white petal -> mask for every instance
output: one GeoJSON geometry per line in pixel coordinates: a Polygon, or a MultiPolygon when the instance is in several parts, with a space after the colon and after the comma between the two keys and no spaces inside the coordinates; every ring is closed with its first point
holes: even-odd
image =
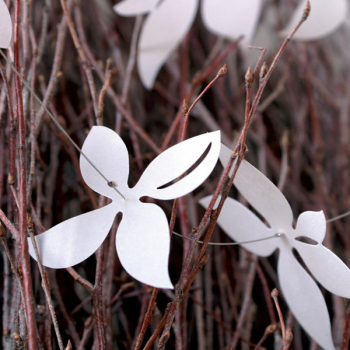
{"type": "Polygon", "coordinates": [[[157,4],[161,0],[125,0],[120,2],[113,7],[115,12],[120,15],[123,16],[135,16],[144,14],[152,10],[157,4]]]}
{"type": "MultiPolygon", "coordinates": [[[[102,126],[94,126],[88,135],[82,147],[82,151],[104,176],[110,181],[116,182],[121,193],[127,192],[127,182],[129,171],[129,160],[127,148],[122,140],[117,133],[110,129],[102,126]]],[[[86,183],[95,191],[116,201],[120,200],[121,198],[114,189],[108,186],[107,182],[95,168],[89,163],[85,157],[80,155],[80,164],[82,175],[86,183]]]]}
{"type": "Polygon", "coordinates": [[[216,164],[219,156],[220,148],[220,131],[216,131],[191,138],[176,145],[163,152],[151,162],[144,172],[139,181],[133,190],[139,197],[144,196],[148,196],[159,199],[171,199],[180,197],[189,193],[199,186],[209,176],[216,164]],[[167,187],[160,189],[159,188],[178,178],[191,168],[200,158],[205,152],[210,145],[209,152],[196,168],[181,180],[167,187]]]}
{"type": "Polygon", "coordinates": [[[2,48],[6,49],[9,47],[12,36],[12,22],[10,14],[8,9],[4,1],[0,0],[0,48],[2,48]]]}
{"type": "Polygon", "coordinates": [[[164,0],[158,7],[153,10],[147,18],[142,29],[139,41],[138,54],[138,68],[141,79],[146,88],[151,89],[159,71],[170,55],[177,47],[181,42],[189,30],[196,15],[198,4],[198,0],[164,0]]]}
{"type": "Polygon", "coordinates": [[[244,39],[247,43],[251,41],[256,29],[260,16],[262,4],[262,0],[203,0],[202,7],[202,16],[204,23],[209,30],[216,34],[227,38],[231,40],[236,40],[239,36],[244,35],[244,39]]]}
{"type": "MultiPolygon", "coordinates": [[[[284,231],[290,229],[293,221],[293,215],[289,203],[281,192],[267,177],[245,160],[243,160],[239,168],[234,181],[234,185],[246,199],[269,223],[272,228],[278,233],[284,233],[284,231]]],[[[220,155],[220,159],[224,167],[227,165],[232,153],[233,152],[222,144],[220,155]]]]}
{"type": "MultiPolygon", "coordinates": [[[[218,224],[230,238],[239,243],[240,242],[262,239],[272,236],[275,233],[270,229],[252,212],[239,202],[230,198],[227,198],[218,219],[218,224]]],[[[242,244],[243,247],[254,254],[265,257],[271,255],[277,248],[277,242],[278,238],[269,240],[261,241],[256,243],[242,244]]],[[[201,199],[199,202],[204,208],[208,207],[213,196],[209,196],[201,199]]]]}
{"type": "MultiPolygon", "coordinates": [[[[345,22],[347,14],[348,8],[347,0],[311,0],[311,11],[308,19],[303,23],[301,27],[296,33],[293,38],[299,40],[317,40],[332,34],[336,29],[345,22]]],[[[285,29],[281,33],[281,35],[286,36],[290,34],[302,17],[304,7],[307,1],[308,0],[302,0],[293,14],[289,23],[285,29]]]]}
{"type": "MultiPolygon", "coordinates": [[[[38,248],[40,257],[43,265],[54,269],[71,267],[83,261],[93,254],[102,244],[112,225],[115,217],[118,211],[113,203],[102,208],[86,213],[63,222],[55,226],[42,234],[35,236],[36,243],[38,248]]],[[[36,260],[36,255],[30,238],[28,238],[29,250],[30,255],[36,260]]]]}
{"type": "Polygon", "coordinates": [[[334,253],[321,244],[315,245],[306,244],[299,241],[295,242],[295,247],[298,251],[301,257],[310,271],[319,283],[326,289],[335,294],[345,298],[350,298],[350,270],[334,253]]]}
{"type": "Polygon", "coordinates": [[[322,243],[325,236],[326,230],[326,220],[323,211],[317,212],[313,212],[309,211],[301,214],[298,219],[296,227],[296,233],[298,238],[303,236],[308,237],[319,243],[322,243]]]}
{"type": "Polygon", "coordinates": [[[143,283],[157,288],[168,289],[174,288],[169,278],[168,265],[170,246],[169,226],[163,210],[154,204],[150,204],[130,202],[123,214],[123,218],[117,232],[116,245],[119,258],[126,271],[133,277],[143,283]]]}
{"type": "Polygon", "coordinates": [[[278,268],[278,274],[282,292],[290,310],[303,328],[318,344],[326,350],[335,350],[332,339],[330,320],[326,304],[322,293],[313,280],[297,261],[292,254],[290,250],[282,249],[280,253],[278,268]]]}

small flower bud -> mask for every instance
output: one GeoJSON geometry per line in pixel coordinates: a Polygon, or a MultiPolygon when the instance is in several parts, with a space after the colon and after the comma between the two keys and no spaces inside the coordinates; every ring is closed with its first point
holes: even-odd
{"type": "Polygon", "coordinates": [[[260,81],[264,79],[268,71],[268,67],[266,63],[267,62],[264,62],[261,68],[259,76],[260,80],[260,81]]]}
{"type": "Polygon", "coordinates": [[[17,270],[20,276],[22,276],[23,272],[22,270],[22,266],[20,262],[18,260],[17,265],[17,270]]]}
{"type": "Polygon", "coordinates": [[[91,316],[85,321],[84,326],[85,328],[89,328],[91,325],[94,319],[94,318],[95,317],[91,316]]]}
{"type": "Polygon", "coordinates": [[[268,326],[265,330],[265,335],[273,334],[275,331],[277,327],[275,324],[272,324],[268,326]]]}
{"type": "Polygon", "coordinates": [[[293,339],[293,334],[291,329],[289,329],[291,328],[287,329],[286,334],[286,341],[287,345],[290,345],[292,343],[293,339]]]}
{"type": "Polygon", "coordinates": [[[309,17],[311,10],[311,6],[310,1],[308,1],[304,8],[303,13],[302,19],[305,21],[309,17]]]}
{"type": "Polygon", "coordinates": [[[182,115],[185,116],[187,115],[189,108],[188,104],[187,104],[186,100],[183,100],[182,109],[182,115]]]}
{"type": "Polygon", "coordinates": [[[227,71],[227,66],[225,63],[224,65],[219,71],[217,75],[217,76],[221,78],[222,77],[226,75],[227,71]]]}
{"type": "Polygon", "coordinates": [[[9,173],[8,176],[8,182],[9,186],[13,186],[15,185],[14,176],[13,178],[12,174],[9,173]]]}
{"type": "Polygon", "coordinates": [[[13,332],[13,337],[16,342],[20,341],[20,337],[18,333],[17,332],[13,332]]]}
{"type": "Polygon", "coordinates": [[[32,219],[33,218],[29,215],[27,215],[27,226],[28,230],[33,231],[34,229],[34,225],[32,219]]]}
{"type": "Polygon", "coordinates": [[[247,85],[251,85],[252,84],[254,79],[253,74],[251,67],[248,67],[247,74],[246,72],[245,78],[245,82],[247,85]]]}
{"type": "Polygon", "coordinates": [[[72,345],[70,340],[69,339],[65,350],[72,350],[72,345]]]}
{"type": "Polygon", "coordinates": [[[274,291],[271,292],[271,297],[273,298],[277,298],[279,293],[278,294],[278,290],[276,288],[272,290],[274,291]]]}

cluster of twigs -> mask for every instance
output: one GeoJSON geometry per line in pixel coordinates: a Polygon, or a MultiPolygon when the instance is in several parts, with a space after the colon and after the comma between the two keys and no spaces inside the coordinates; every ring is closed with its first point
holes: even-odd
{"type": "MultiPolygon", "coordinates": [[[[14,43],[1,65],[0,128],[0,239],[3,247],[2,278],[2,345],[4,349],[196,349],[262,349],[262,345],[268,347],[304,349],[308,341],[284,303],[280,307],[275,289],[278,285],[275,270],[275,258],[257,259],[239,247],[209,247],[209,241],[229,241],[215,226],[221,209],[231,189],[235,174],[244,156],[275,181],[291,203],[295,215],[304,210],[324,210],[328,217],[334,217],[349,210],[350,77],[348,70],[347,29],[339,30],[331,39],[309,44],[289,43],[292,32],[276,53],[252,46],[260,55],[254,70],[247,67],[248,52],[239,48],[240,39],[231,43],[205,32],[199,18],[178,51],[167,63],[150,93],[142,87],[135,68],[137,41],[143,21],[142,16],[134,20],[115,17],[109,0],[14,1],[7,1],[14,23],[14,43]],[[99,198],[83,181],[79,169],[78,154],[72,143],[48,116],[47,109],[76,144],[81,145],[92,125],[105,125],[117,131],[125,141],[131,154],[130,186],[134,185],[147,164],[158,154],[174,143],[210,130],[222,129],[222,141],[234,150],[231,161],[223,173],[218,167],[207,182],[192,194],[171,203],[159,203],[169,215],[170,232],[177,231],[191,240],[172,237],[172,250],[169,265],[176,291],[152,289],[133,280],[123,270],[115,251],[115,237],[120,217],[116,219],[108,238],[93,257],[73,268],[55,271],[29,260],[27,239],[70,217],[106,204],[106,198],[99,198]],[[212,202],[204,213],[195,203],[208,192],[214,194],[212,202]],[[41,97],[42,103],[36,101],[33,90],[41,97]],[[227,178],[232,168],[234,176],[227,178]]],[[[350,334],[350,310],[339,297],[329,296],[327,300],[332,313],[335,344],[347,350],[350,334]]],[[[329,225],[325,243],[350,265],[350,242],[346,228],[350,220],[347,216],[329,225]]],[[[291,5],[281,1],[269,4],[268,8],[278,8],[282,14],[291,5]]],[[[299,25],[307,19],[308,6],[299,25]]],[[[280,41],[271,37],[271,43],[280,41]]]]}

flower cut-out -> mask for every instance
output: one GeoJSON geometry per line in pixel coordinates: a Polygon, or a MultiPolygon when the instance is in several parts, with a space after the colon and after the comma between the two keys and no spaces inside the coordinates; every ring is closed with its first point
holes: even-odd
{"type": "MultiPolygon", "coordinates": [[[[137,62],[139,74],[144,86],[148,89],[152,88],[159,71],[171,54],[179,45],[190,29],[197,13],[199,0],[123,0],[114,6],[115,13],[124,16],[135,16],[149,13],[141,32],[138,44],[138,58],[137,62]]],[[[215,34],[233,41],[240,36],[244,35],[243,44],[250,44],[255,34],[261,13],[263,0],[201,0],[201,13],[204,24],[208,30],[215,34]]],[[[299,40],[313,40],[325,37],[334,32],[346,19],[348,8],[347,0],[311,0],[311,12],[307,20],[292,38],[299,40]]],[[[302,17],[307,0],[301,0],[286,28],[280,33],[284,36],[289,35],[302,17]]]]}
{"type": "MultiPolygon", "coordinates": [[[[266,226],[255,214],[239,202],[228,197],[218,220],[218,224],[233,240],[240,242],[267,238],[279,233],[282,237],[248,244],[241,244],[245,249],[259,256],[266,257],[272,254],[275,250],[279,249],[278,274],[280,286],[286,302],[300,324],[309,335],[322,347],[327,350],[335,350],[332,339],[330,319],[325,301],[321,291],[315,281],[319,282],[324,288],[341,297],[350,298],[350,270],[335,254],[322,245],[326,232],[326,220],[323,212],[304,212],[299,217],[295,228],[293,228],[293,216],[291,208],[287,200],[278,188],[258,170],[246,161],[242,161],[234,180],[234,185],[250,204],[268,223],[270,227],[266,226]],[[302,266],[295,257],[293,253],[294,248],[296,250],[313,277],[302,266]],[[315,244],[304,243],[310,238],[315,244]]],[[[224,167],[228,164],[232,151],[226,147],[222,145],[220,155],[220,159],[224,167]]],[[[207,209],[212,196],[200,200],[201,205],[207,209]]]]}
{"type": "MultiPolygon", "coordinates": [[[[141,202],[140,198],[146,196],[163,200],[174,199],[185,195],[197,188],[211,173],[217,162],[220,150],[220,131],[205,134],[189,139],[170,148],[159,155],[150,163],[135,186],[130,189],[127,183],[129,172],[129,160],[127,148],[117,133],[105,127],[98,126],[92,128],[82,147],[82,152],[91,162],[81,155],[80,160],[81,173],[87,185],[100,194],[112,199],[112,203],[93,211],[70,219],[57,225],[35,238],[43,265],[53,268],[67,268],[82,262],[95,252],[105,240],[117,213],[122,212],[123,217],[117,231],[116,248],[121,264],[130,275],[143,283],[159,288],[173,288],[168,272],[168,262],[170,246],[170,239],[168,222],[165,214],[161,208],[154,204],[141,202]],[[105,180],[96,170],[91,163],[110,181],[118,184],[117,189],[125,198],[119,195],[115,188],[109,186],[105,180]],[[173,182],[180,177],[179,181],[173,182]]],[[[28,239],[30,255],[36,260],[34,247],[28,239]]]]}
{"type": "MultiPolygon", "coordinates": [[[[114,6],[114,10],[120,15],[125,16],[134,16],[149,13],[149,14],[143,26],[138,44],[138,69],[142,82],[146,88],[151,89],[158,73],[161,68],[171,54],[178,46],[189,31],[196,16],[200,0],[125,0],[114,6]]],[[[262,0],[202,0],[201,11],[204,24],[213,33],[224,37],[231,40],[234,40],[243,34],[245,42],[249,42],[254,34],[260,15],[262,0]]]]}
{"type": "Polygon", "coordinates": [[[0,0],[0,48],[2,48],[6,49],[9,47],[12,37],[12,22],[10,14],[8,9],[4,1],[0,0]]]}

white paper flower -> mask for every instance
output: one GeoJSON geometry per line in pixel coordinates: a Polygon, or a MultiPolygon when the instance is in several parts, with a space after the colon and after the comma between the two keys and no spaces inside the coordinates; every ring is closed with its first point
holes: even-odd
{"type": "MultiPolygon", "coordinates": [[[[348,14],[348,4],[347,0],[310,0],[311,8],[311,12],[307,20],[296,33],[292,38],[296,40],[317,40],[330,35],[344,23],[348,14]]],[[[308,0],[302,0],[293,14],[289,23],[285,29],[280,33],[284,36],[288,35],[294,28],[300,20],[302,16],[304,8],[308,0]]]]}
{"type": "MultiPolygon", "coordinates": [[[[123,0],[113,7],[115,12],[123,16],[134,16],[149,13],[141,32],[138,47],[138,70],[142,81],[147,90],[152,88],[159,71],[168,58],[181,42],[191,27],[197,12],[199,0],[123,0]]],[[[250,44],[255,34],[262,8],[263,0],[202,0],[201,11],[203,21],[208,30],[230,40],[234,40],[243,35],[245,45],[250,44]]],[[[334,32],[346,19],[348,8],[347,0],[311,0],[311,13],[308,19],[292,38],[298,40],[316,40],[327,36],[334,32]]],[[[288,35],[300,20],[307,0],[301,0],[299,5],[291,17],[290,24],[280,33],[284,36],[288,35]]]]}
{"type": "Polygon", "coordinates": [[[0,0],[0,48],[2,48],[6,49],[9,47],[12,36],[12,22],[10,14],[8,9],[4,1],[0,0]]]}
{"type": "MultiPolygon", "coordinates": [[[[214,132],[192,138],[170,148],[155,158],[146,169],[135,187],[129,188],[127,183],[129,172],[129,159],[126,146],[118,134],[108,128],[99,126],[92,128],[82,147],[82,151],[107,179],[118,184],[117,189],[125,196],[125,200],[112,188],[106,182],[84,156],[79,157],[82,175],[86,183],[95,191],[111,199],[112,203],[104,207],[68,220],[35,237],[43,265],[53,268],[67,268],[82,262],[95,252],[104,241],[118,212],[123,212],[123,217],[117,232],[116,247],[120,261],[127,272],[136,279],[146,284],[159,288],[173,288],[168,272],[168,264],[170,241],[168,222],[165,213],[158,205],[140,202],[140,198],[145,196],[165,200],[177,198],[186,195],[197,187],[209,176],[217,161],[220,150],[220,131],[214,132]],[[198,166],[176,183],[171,183],[190,169],[194,164],[198,166]],[[210,146],[209,151],[198,165],[197,163],[210,146]]],[[[28,239],[30,255],[36,260],[36,257],[32,243],[28,239]]]]}
{"type": "MultiPolygon", "coordinates": [[[[234,199],[227,198],[217,224],[233,239],[238,242],[254,240],[272,236],[277,233],[284,234],[279,238],[242,245],[245,249],[259,256],[266,257],[272,254],[275,250],[279,249],[278,274],[280,285],[285,299],[291,311],[305,331],[322,347],[327,350],[335,350],[332,339],[330,319],[324,298],[314,279],[331,292],[341,297],[350,298],[350,270],[335,254],[322,245],[326,231],[326,220],[323,212],[304,212],[299,216],[295,230],[292,226],[293,214],[289,204],[284,196],[274,184],[255,168],[247,162],[243,161],[234,180],[234,185],[252,206],[268,223],[270,227],[266,226],[254,213],[234,199]],[[293,248],[297,251],[314,278],[305,270],[292,253],[293,248]],[[307,237],[318,243],[315,245],[296,240],[300,237],[307,237]]],[[[232,151],[222,145],[220,156],[223,167],[228,164],[232,151]]],[[[211,200],[211,196],[200,199],[200,204],[206,208],[211,200]]]]}
{"type": "MultiPolygon", "coordinates": [[[[199,0],[125,0],[114,6],[114,10],[120,15],[125,16],[134,16],[149,13],[142,29],[138,45],[138,69],[142,82],[146,88],[151,89],[159,71],[170,55],[179,45],[191,27],[196,15],[198,8],[199,0]]],[[[262,0],[203,0],[201,12],[204,23],[210,31],[234,41],[241,35],[245,36],[245,42],[249,42],[253,36],[259,19],[261,8],[262,0]]]]}

